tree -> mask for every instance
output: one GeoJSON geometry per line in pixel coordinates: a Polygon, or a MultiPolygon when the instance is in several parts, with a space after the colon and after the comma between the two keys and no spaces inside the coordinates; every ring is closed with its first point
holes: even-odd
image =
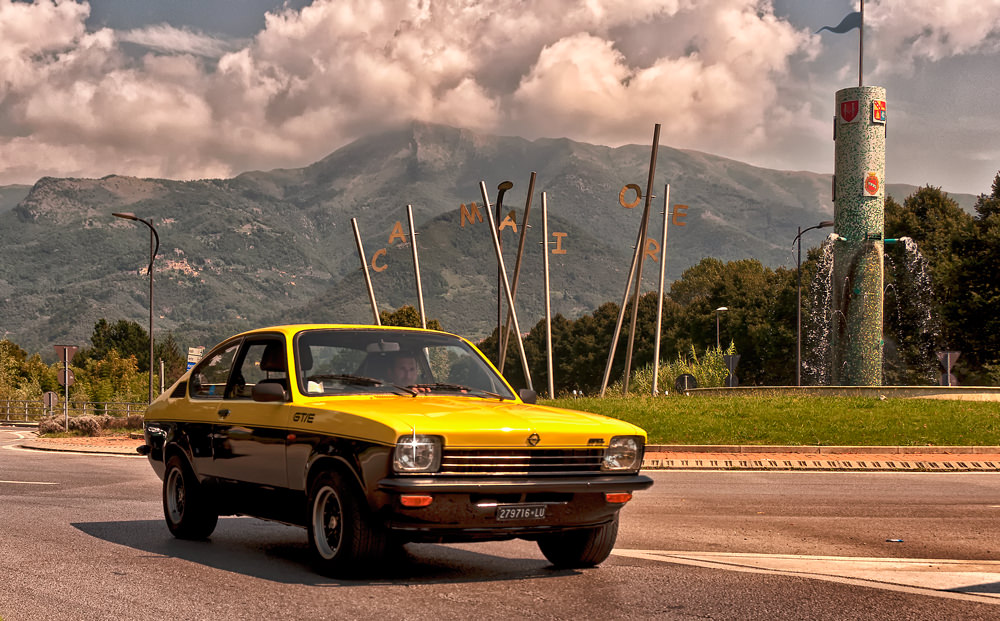
{"type": "Polygon", "coordinates": [[[963,353],[959,369],[967,369],[975,383],[994,384],[1000,382],[996,372],[1000,359],[1000,284],[996,277],[1000,269],[1000,172],[995,177],[990,195],[980,195],[976,204],[972,235],[963,243],[962,268],[954,277],[954,298],[944,301],[945,313],[954,335],[954,340],[963,353]]]}
{"type": "Polygon", "coordinates": [[[133,355],[123,356],[113,347],[104,358],[96,359],[91,358],[83,361],[77,374],[77,381],[72,388],[72,399],[77,400],[103,402],[145,402],[148,396],[148,376],[138,371],[136,360],[133,355]]]}
{"type": "MultiPolygon", "coordinates": [[[[169,386],[186,372],[187,364],[187,358],[182,352],[172,333],[168,331],[167,336],[154,343],[154,354],[157,361],[162,360],[164,363],[164,382],[165,386],[169,386]]],[[[159,369],[154,369],[157,373],[159,369]]]]}
{"type": "Polygon", "coordinates": [[[107,357],[112,350],[117,351],[121,357],[135,356],[139,373],[149,371],[149,334],[135,321],[119,320],[110,325],[103,317],[95,325],[91,339],[92,347],[81,349],[74,359],[77,364],[84,366],[88,360],[101,360],[107,357]]]}
{"type": "MultiPolygon", "coordinates": [[[[409,327],[420,328],[421,326],[419,310],[410,305],[404,305],[394,311],[390,312],[382,310],[379,314],[381,323],[388,326],[409,327]]],[[[428,319],[426,328],[436,330],[443,330],[437,319],[428,319]]]]}

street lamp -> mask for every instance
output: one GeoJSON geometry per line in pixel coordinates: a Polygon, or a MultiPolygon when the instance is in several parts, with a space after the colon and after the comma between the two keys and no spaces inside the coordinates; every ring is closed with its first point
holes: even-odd
{"type": "Polygon", "coordinates": [[[729,310],[728,307],[722,306],[715,309],[716,316],[717,338],[717,349],[721,349],[720,344],[720,332],[719,313],[724,312],[729,310]]]}
{"type": "Polygon", "coordinates": [[[794,241],[796,242],[798,247],[797,256],[797,354],[796,379],[796,386],[801,386],[801,285],[801,240],[802,234],[813,229],[826,228],[834,226],[834,221],[821,221],[819,224],[805,229],[798,227],[798,233],[794,241]]]}
{"type": "Polygon", "coordinates": [[[156,230],[150,221],[139,218],[132,213],[128,212],[122,213],[113,213],[112,215],[116,217],[140,222],[146,225],[150,230],[150,258],[148,267],[149,281],[149,390],[148,399],[150,404],[153,400],[154,390],[154,372],[153,368],[154,358],[154,337],[153,333],[154,321],[153,311],[154,306],[153,267],[156,254],[159,244],[159,238],[156,230]]]}

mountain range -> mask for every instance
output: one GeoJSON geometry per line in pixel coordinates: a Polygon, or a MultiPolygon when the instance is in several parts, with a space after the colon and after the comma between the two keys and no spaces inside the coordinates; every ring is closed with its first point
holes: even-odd
{"type": "MultiPolygon", "coordinates": [[[[161,240],[154,269],[156,337],[170,330],[183,346],[210,345],[238,330],[281,322],[370,322],[372,317],[351,221],[356,218],[380,310],[417,305],[406,206],[412,204],[427,315],[449,330],[478,340],[496,326],[497,263],[479,185],[484,180],[494,203],[500,181],[515,183],[505,196],[502,216],[515,211],[502,232],[505,262],[511,278],[531,171],[537,171],[517,303],[522,332],[543,318],[541,192],[547,196],[551,250],[566,251],[550,255],[553,312],[574,318],[608,301],[621,302],[642,212],[642,200],[633,209],[621,206],[618,195],[627,183],[645,187],[651,147],[636,144],[614,148],[558,139],[534,140],[488,135],[440,125],[414,123],[362,138],[303,168],[248,172],[232,178],[186,181],[110,176],[99,179],[43,178],[32,186],[0,186],[0,336],[48,356],[54,344],[87,344],[97,319],[148,321],[149,230],[143,225],[112,216],[112,212],[131,212],[154,223],[161,240]]],[[[798,229],[832,217],[830,174],[770,170],[704,153],[659,146],[648,238],[661,239],[664,185],[670,183],[671,205],[687,205],[687,215],[669,228],[666,274],[669,281],[706,256],[727,260],[756,258],[766,265],[795,267],[792,241],[798,229]]],[[[658,265],[648,260],[643,270],[646,290],[655,287],[658,265]]],[[[888,185],[888,191],[900,201],[917,187],[888,185]]],[[[976,197],[953,195],[967,209],[976,197]]],[[[822,237],[818,231],[805,245],[818,245],[822,237]]],[[[639,198],[629,189],[626,204],[639,198]]]]}

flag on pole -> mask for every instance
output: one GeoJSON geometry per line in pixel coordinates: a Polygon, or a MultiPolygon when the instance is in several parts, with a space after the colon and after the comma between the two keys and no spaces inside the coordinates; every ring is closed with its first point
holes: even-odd
{"type": "Polygon", "coordinates": [[[849,14],[836,26],[825,26],[816,31],[816,35],[825,30],[838,34],[842,34],[854,29],[860,29],[862,24],[862,12],[854,12],[849,14]]]}

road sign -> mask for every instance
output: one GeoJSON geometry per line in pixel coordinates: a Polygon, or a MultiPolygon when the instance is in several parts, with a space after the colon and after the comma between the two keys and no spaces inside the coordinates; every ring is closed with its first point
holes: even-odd
{"type": "Polygon", "coordinates": [[[70,363],[78,350],[78,346],[62,345],[55,345],[54,347],[58,357],[59,362],[63,363],[69,361],[70,363]]]}
{"type": "Polygon", "coordinates": [[[697,380],[693,375],[686,373],[678,376],[675,382],[675,389],[679,392],[697,388],[697,380]]]}
{"type": "Polygon", "coordinates": [[[57,378],[59,385],[68,387],[72,385],[75,381],[75,377],[72,369],[59,369],[57,373],[57,378]]]}
{"type": "Polygon", "coordinates": [[[45,408],[50,409],[54,408],[58,403],[59,397],[57,393],[52,391],[48,391],[43,394],[43,401],[45,408]]]}
{"type": "Polygon", "coordinates": [[[729,373],[726,379],[726,386],[734,388],[739,386],[739,382],[737,377],[735,374],[735,369],[737,366],[740,359],[740,355],[737,354],[733,355],[724,355],[723,359],[728,369],[729,373]]]}

